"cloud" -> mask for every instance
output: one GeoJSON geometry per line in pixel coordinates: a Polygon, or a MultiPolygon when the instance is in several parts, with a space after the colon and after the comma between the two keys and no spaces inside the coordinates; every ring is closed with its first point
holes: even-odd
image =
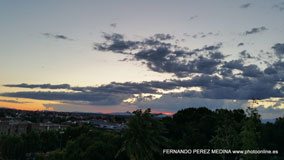
{"type": "Polygon", "coordinates": [[[160,34],[155,34],[153,37],[154,39],[163,41],[164,40],[169,40],[174,39],[174,36],[169,34],[164,34],[158,33],[160,34]]]}
{"type": "Polygon", "coordinates": [[[242,43],[240,43],[236,46],[240,47],[238,46],[243,46],[245,44],[241,42],[242,43]]]}
{"type": "Polygon", "coordinates": [[[197,16],[199,15],[193,15],[195,16],[191,16],[189,19],[189,21],[191,21],[199,17],[197,16]]]}
{"type": "Polygon", "coordinates": [[[246,66],[242,69],[243,72],[243,76],[250,77],[256,77],[261,76],[262,72],[260,71],[259,67],[253,64],[246,66]]]}
{"type": "Polygon", "coordinates": [[[275,8],[281,11],[284,11],[284,2],[280,2],[280,3],[274,5],[273,8],[275,8]]]}
{"type": "Polygon", "coordinates": [[[64,35],[60,34],[45,33],[43,33],[43,34],[43,35],[49,38],[60,39],[65,40],[69,40],[71,41],[74,40],[64,35]]]}
{"type": "Polygon", "coordinates": [[[262,26],[261,27],[251,28],[253,29],[244,32],[244,35],[247,35],[259,33],[263,31],[268,30],[266,27],[262,26]]]}
{"type": "Polygon", "coordinates": [[[95,92],[114,93],[132,94],[147,93],[151,93],[155,92],[155,90],[151,88],[152,87],[148,84],[144,83],[139,83],[131,82],[119,83],[113,82],[106,85],[102,85],[97,87],[85,86],[87,87],[77,87],[71,86],[68,84],[61,84],[57,85],[47,84],[28,84],[24,83],[20,84],[8,84],[2,85],[6,87],[23,88],[28,88],[33,89],[37,88],[42,89],[52,89],[50,90],[62,89],[69,90],[77,92],[95,92]]]}
{"type": "Polygon", "coordinates": [[[117,23],[112,23],[111,22],[110,27],[116,28],[117,27],[117,23]]]}
{"type": "MultiPolygon", "coordinates": [[[[94,48],[104,54],[104,50],[116,54],[121,54],[131,58],[131,60],[145,63],[147,67],[153,71],[163,73],[173,73],[175,79],[170,79],[162,81],[152,81],[135,83],[133,82],[126,82],[122,83],[114,82],[99,86],[92,86],[78,87],[67,84],[6,84],[5,87],[16,87],[36,89],[36,88],[45,89],[52,89],[54,92],[25,92],[1,93],[2,96],[27,98],[51,100],[82,102],[89,104],[104,105],[117,105],[125,102],[126,99],[138,99],[137,104],[141,102],[138,97],[143,97],[144,94],[145,99],[153,100],[155,95],[162,96],[169,95],[173,97],[188,98],[197,98],[225,100],[247,100],[255,98],[262,99],[273,97],[284,97],[284,62],[278,60],[262,69],[258,66],[254,64],[247,64],[246,59],[253,58],[246,50],[240,52],[240,58],[227,60],[226,57],[220,50],[222,43],[211,45],[205,45],[199,48],[191,49],[177,45],[175,42],[175,37],[169,34],[157,34],[141,40],[127,40],[124,35],[116,33],[112,34],[103,33],[104,42],[100,43],[95,43],[94,48]],[[55,92],[58,89],[66,89],[70,92],[55,92]]],[[[272,46],[276,54],[282,55],[282,43],[272,46]]]]}
{"type": "Polygon", "coordinates": [[[138,41],[125,40],[124,36],[116,33],[112,34],[108,34],[104,33],[103,36],[106,41],[102,43],[95,43],[94,48],[95,50],[104,51],[111,51],[114,53],[118,53],[127,55],[132,56],[133,60],[144,62],[148,68],[154,71],[164,73],[172,73],[179,77],[183,77],[188,75],[192,73],[204,73],[211,74],[215,72],[217,68],[221,61],[220,59],[225,57],[217,50],[222,46],[222,42],[215,45],[204,46],[204,47],[191,50],[166,41],[173,40],[174,36],[167,34],[156,34],[148,38],[138,41]],[[220,57],[218,59],[214,59],[211,57],[215,55],[220,57]]]}
{"type": "Polygon", "coordinates": [[[233,69],[237,69],[242,70],[242,69],[244,65],[244,64],[243,60],[239,60],[241,59],[237,60],[233,60],[226,62],[225,63],[223,66],[225,68],[233,69]]]}
{"type": "Polygon", "coordinates": [[[280,58],[282,58],[284,54],[284,43],[279,43],[275,44],[273,47],[272,45],[272,49],[273,49],[276,56],[280,58]]]}
{"type": "Polygon", "coordinates": [[[160,90],[166,91],[166,90],[170,91],[175,89],[182,88],[200,87],[202,91],[190,90],[186,90],[176,95],[183,97],[194,97],[216,99],[239,99],[244,100],[251,99],[256,97],[262,99],[272,97],[280,97],[284,95],[281,88],[274,88],[279,81],[279,77],[275,77],[275,75],[264,74],[257,66],[254,65],[242,66],[233,66],[233,68],[238,68],[243,72],[241,77],[232,75],[228,76],[220,77],[216,75],[203,74],[195,76],[191,76],[191,79],[181,80],[153,81],[137,83],[130,82],[120,83],[112,83],[96,87],[69,87],[76,93],[56,92],[57,93],[49,92],[27,92],[7,93],[1,94],[4,96],[41,99],[54,100],[64,100],[87,101],[93,103],[101,102],[102,100],[96,98],[105,96],[108,99],[113,97],[115,101],[120,96],[119,103],[124,99],[121,98],[130,98],[135,94],[141,94],[145,93],[154,94],[165,94],[160,90]]]}
{"type": "Polygon", "coordinates": [[[205,38],[211,36],[219,36],[220,34],[220,33],[206,32],[208,33],[200,32],[192,35],[185,33],[182,35],[189,37],[191,37],[195,39],[200,38],[205,38]]]}
{"type": "Polygon", "coordinates": [[[245,50],[242,51],[238,54],[240,54],[240,58],[243,59],[252,59],[256,57],[250,56],[252,55],[245,50]]]}
{"type": "Polygon", "coordinates": [[[14,100],[10,100],[0,99],[0,102],[15,103],[18,104],[25,104],[30,102],[25,102],[14,100]]]}
{"type": "Polygon", "coordinates": [[[70,85],[68,84],[50,85],[52,84],[29,84],[24,83],[20,84],[6,84],[2,86],[9,87],[24,88],[29,88],[33,89],[34,88],[49,89],[70,89],[70,85]]]}
{"type": "Polygon", "coordinates": [[[252,4],[250,3],[247,3],[243,4],[239,7],[245,9],[251,7],[252,4]]]}
{"type": "MultiPolygon", "coordinates": [[[[166,86],[168,85],[178,87],[201,87],[203,91],[191,91],[182,94],[182,96],[197,97],[216,99],[250,99],[254,97],[261,98],[267,98],[273,96],[278,97],[283,95],[283,90],[275,87],[280,84],[279,80],[284,79],[284,75],[278,74],[274,68],[282,67],[282,63],[279,62],[267,67],[262,70],[256,64],[245,64],[245,60],[255,58],[245,50],[240,53],[240,59],[226,61],[224,54],[219,51],[222,43],[214,45],[206,45],[201,48],[198,48],[191,50],[153,38],[149,38],[139,41],[133,41],[125,40],[124,36],[110,35],[107,40],[108,44],[106,42],[97,44],[98,46],[103,45],[105,49],[100,51],[111,51],[115,53],[121,53],[133,57],[133,60],[142,61],[153,71],[163,73],[174,73],[178,78],[185,77],[190,77],[190,80],[165,82],[162,86],[166,86]],[[118,51],[112,48],[117,42],[124,44],[131,44],[118,51]],[[274,72],[277,75],[273,75],[274,72]]],[[[281,43],[272,47],[278,54],[282,53],[281,43]]],[[[247,32],[248,35],[266,29],[262,27],[247,32]]]]}
{"type": "Polygon", "coordinates": [[[265,107],[260,106],[258,107],[257,108],[257,109],[259,113],[259,115],[260,113],[262,117],[260,118],[265,119],[274,119],[279,117],[283,117],[284,115],[284,109],[283,109],[272,107],[265,108],[265,107]]]}
{"type": "Polygon", "coordinates": [[[14,97],[27,98],[45,100],[49,100],[68,101],[73,101],[84,102],[88,104],[101,105],[113,105],[120,104],[126,96],[127,95],[119,94],[110,94],[106,93],[88,92],[81,92],[75,93],[77,92],[72,93],[68,92],[16,92],[12,93],[4,93],[0,94],[1,96],[14,97]]]}

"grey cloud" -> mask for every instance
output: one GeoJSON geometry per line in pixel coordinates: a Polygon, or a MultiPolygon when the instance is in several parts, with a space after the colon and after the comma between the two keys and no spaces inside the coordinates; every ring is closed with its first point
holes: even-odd
{"type": "Polygon", "coordinates": [[[211,83],[209,86],[205,87],[205,89],[201,92],[191,91],[182,93],[178,96],[193,97],[205,98],[216,99],[234,99],[245,100],[249,99],[256,98],[262,99],[272,97],[280,97],[284,95],[280,89],[273,89],[275,82],[269,82],[264,78],[251,80],[249,79],[239,79],[235,78],[233,79],[226,79],[224,80],[220,79],[216,81],[212,80],[210,81],[211,83]]]}
{"type": "Polygon", "coordinates": [[[209,52],[210,58],[215,59],[223,59],[226,57],[220,52],[209,52]]]}
{"type": "Polygon", "coordinates": [[[42,34],[45,36],[51,38],[59,39],[66,40],[74,40],[64,35],[58,34],[44,33],[42,34]]]}
{"type": "Polygon", "coordinates": [[[242,43],[240,43],[236,46],[240,47],[238,46],[243,46],[245,44],[241,42],[242,43]]]}
{"type": "Polygon", "coordinates": [[[259,67],[253,64],[251,65],[246,66],[242,69],[243,71],[243,75],[249,77],[256,77],[261,76],[262,72],[260,71],[259,67]]]}
{"type": "Polygon", "coordinates": [[[52,84],[29,84],[24,83],[20,84],[6,84],[2,86],[9,87],[25,88],[31,88],[31,89],[35,88],[48,89],[70,89],[70,85],[68,84],[50,85],[52,84]]]}
{"type": "Polygon", "coordinates": [[[279,43],[275,44],[273,47],[272,45],[272,50],[273,48],[274,52],[276,55],[277,56],[280,58],[282,58],[284,54],[284,43],[279,43]]]}
{"type": "Polygon", "coordinates": [[[210,36],[216,36],[220,35],[220,33],[216,33],[210,32],[207,33],[201,32],[191,35],[186,33],[182,34],[185,36],[195,38],[193,39],[200,38],[204,38],[210,36]]]}
{"type": "Polygon", "coordinates": [[[242,8],[243,8],[243,9],[251,7],[252,4],[250,3],[245,3],[247,4],[243,4],[239,7],[242,8]]]}
{"type": "Polygon", "coordinates": [[[0,99],[0,102],[15,103],[18,104],[25,104],[30,102],[25,102],[14,100],[10,100],[0,99]]]}
{"type": "Polygon", "coordinates": [[[100,43],[96,43],[94,47],[95,50],[104,51],[111,51],[115,53],[127,54],[133,56],[133,59],[138,61],[145,62],[148,68],[154,71],[164,73],[162,72],[172,73],[179,77],[182,77],[192,73],[203,73],[210,74],[216,71],[217,65],[220,65],[220,60],[212,59],[212,56],[219,56],[218,59],[225,58],[220,51],[218,54],[217,50],[222,46],[222,42],[214,45],[205,46],[201,48],[195,49],[191,51],[186,48],[180,47],[174,44],[165,42],[163,41],[168,40],[173,40],[174,36],[167,34],[156,34],[153,36],[140,41],[135,41],[125,40],[124,36],[116,33],[112,34],[108,34],[104,33],[104,37],[107,42],[100,43]],[[193,56],[202,55],[202,56],[189,60],[193,56]]]}
{"type": "Polygon", "coordinates": [[[189,21],[193,20],[199,17],[196,15],[193,16],[192,15],[189,19],[189,21]]]}
{"type": "Polygon", "coordinates": [[[280,2],[280,3],[274,5],[273,8],[280,9],[278,10],[283,11],[284,9],[284,2],[280,2]]]}
{"type": "Polygon", "coordinates": [[[24,84],[26,83],[18,84],[7,84],[2,86],[8,87],[25,88],[36,89],[34,88],[47,89],[54,89],[52,90],[59,89],[63,89],[75,91],[90,93],[92,92],[111,93],[131,94],[146,93],[153,93],[154,91],[154,89],[148,88],[145,86],[138,83],[129,83],[131,82],[119,83],[113,82],[111,83],[106,85],[102,85],[97,87],[72,87],[68,84],[61,84],[57,85],[47,84],[24,84]]]}
{"type": "Polygon", "coordinates": [[[223,64],[223,67],[231,69],[237,69],[241,70],[242,69],[244,65],[242,60],[232,60],[228,62],[225,62],[224,66],[223,64]]]}
{"type": "Polygon", "coordinates": [[[224,77],[203,74],[199,76],[193,76],[191,79],[185,80],[152,81],[148,82],[134,83],[130,82],[122,83],[111,83],[106,85],[95,87],[72,87],[70,88],[77,92],[72,93],[68,92],[27,92],[5,93],[0,95],[4,96],[30,98],[52,100],[86,101],[93,104],[103,104],[103,102],[109,105],[108,100],[111,104],[120,103],[124,98],[128,98],[135,94],[145,93],[160,94],[158,89],[167,90],[176,89],[182,87],[188,88],[193,87],[201,87],[203,91],[188,91],[178,94],[180,97],[194,97],[216,99],[239,99],[243,100],[247,99],[256,98],[256,97],[260,99],[272,97],[279,97],[283,96],[283,90],[275,87],[275,86],[279,81],[279,77],[275,77],[274,75],[265,75],[256,67],[252,65],[242,67],[247,70],[243,70],[243,77],[238,77],[234,76],[224,77]]]}
{"type": "Polygon", "coordinates": [[[269,75],[273,74],[277,74],[277,70],[275,68],[271,67],[267,67],[264,71],[265,74],[269,74],[269,75]]]}
{"type": "Polygon", "coordinates": [[[240,54],[240,58],[243,59],[251,59],[256,57],[250,56],[252,55],[245,50],[242,51],[238,54],[240,54]]]}
{"type": "Polygon", "coordinates": [[[259,33],[263,31],[268,30],[266,27],[262,26],[261,27],[251,28],[253,29],[244,32],[244,35],[247,35],[259,33]]]}
{"type": "Polygon", "coordinates": [[[114,28],[118,27],[117,26],[117,23],[111,23],[110,26],[114,28]]]}
{"type": "MultiPolygon", "coordinates": [[[[136,83],[132,82],[119,83],[114,82],[96,87],[89,86],[85,87],[76,87],[65,84],[56,85],[46,84],[14,84],[4,85],[8,87],[39,88],[60,89],[66,89],[74,91],[74,93],[60,92],[27,92],[5,93],[1,96],[21,97],[25,98],[48,99],[56,100],[83,101],[93,104],[103,104],[108,105],[121,103],[124,99],[132,97],[136,94],[148,93],[153,94],[164,94],[159,90],[169,90],[181,88],[200,87],[202,91],[187,91],[173,95],[181,97],[191,97],[217,99],[234,99],[245,100],[255,98],[262,99],[272,97],[284,97],[284,86],[276,87],[284,82],[284,63],[280,60],[261,70],[258,66],[253,64],[247,65],[243,59],[226,61],[225,56],[219,50],[223,43],[212,45],[206,45],[200,48],[190,50],[164,41],[169,40],[173,40],[171,36],[164,35],[154,36],[138,41],[125,40],[124,36],[120,34],[104,34],[105,42],[96,44],[97,50],[104,51],[111,51],[114,53],[124,54],[132,57],[132,59],[146,63],[147,67],[154,71],[164,73],[162,72],[172,73],[179,77],[186,77],[190,78],[186,80],[176,79],[172,79],[164,81],[153,81],[136,83]],[[122,47],[116,44],[123,44],[122,47]],[[237,73],[233,72],[237,69],[237,73]]],[[[273,47],[278,51],[279,44],[273,47]]],[[[242,55],[248,58],[246,51],[242,55]]]]}
{"type": "MultiPolygon", "coordinates": [[[[284,80],[284,74],[273,74],[272,68],[276,69],[283,66],[281,62],[273,64],[273,65],[262,70],[255,64],[245,65],[245,60],[249,58],[255,58],[245,50],[240,53],[241,59],[226,61],[224,55],[219,50],[222,45],[222,43],[215,45],[206,45],[201,48],[190,50],[168,43],[162,42],[153,38],[149,38],[141,41],[135,41],[134,45],[126,48],[136,48],[127,54],[132,55],[135,60],[146,62],[147,67],[154,71],[164,73],[162,72],[173,73],[178,77],[190,77],[191,80],[164,82],[160,89],[169,85],[172,89],[180,87],[200,87],[203,89],[201,92],[191,91],[186,94],[181,94],[184,96],[209,98],[218,99],[230,98],[231,99],[249,99],[254,97],[263,98],[267,98],[271,96],[275,96],[278,97],[283,95],[282,89],[275,88],[279,81],[284,80]],[[211,76],[218,73],[221,77],[211,76]],[[201,75],[202,76],[193,76],[194,73],[201,75]],[[240,70],[237,73],[233,72],[235,70],[240,70]]],[[[279,45],[275,45],[274,48],[279,52],[279,45]]],[[[108,51],[116,52],[110,48],[108,51]]],[[[143,83],[149,85],[153,82],[143,83]]],[[[118,39],[128,42],[122,38],[118,39]]],[[[111,41],[111,43],[115,43],[115,41],[111,41]]],[[[153,89],[153,85],[149,88],[153,89]]]]}
{"type": "Polygon", "coordinates": [[[159,33],[160,34],[156,34],[153,36],[154,38],[155,39],[164,41],[162,40],[170,40],[174,38],[174,36],[169,34],[165,34],[159,33]]]}
{"type": "Polygon", "coordinates": [[[115,94],[99,93],[93,92],[90,93],[86,92],[73,93],[67,92],[16,92],[12,93],[4,93],[0,94],[2,96],[14,97],[27,98],[38,99],[45,100],[49,100],[68,101],[81,101],[89,103],[87,104],[102,105],[113,105],[120,104],[124,98],[128,97],[127,96],[122,94],[117,95],[115,94]]]}

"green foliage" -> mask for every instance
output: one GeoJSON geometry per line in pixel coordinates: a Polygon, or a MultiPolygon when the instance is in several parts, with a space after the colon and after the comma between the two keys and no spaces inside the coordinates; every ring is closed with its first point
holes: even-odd
{"type": "Polygon", "coordinates": [[[105,160],[110,159],[114,159],[116,153],[119,148],[120,144],[120,135],[114,132],[98,130],[89,130],[88,132],[83,134],[77,138],[73,141],[68,142],[68,143],[65,149],[65,159],[68,160],[73,160],[82,159],[87,160],[98,159],[105,160]]]}
{"type": "MultiPolygon", "coordinates": [[[[215,134],[210,141],[211,144],[213,148],[220,149],[240,149],[241,147],[241,139],[239,133],[242,127],[242,122],[245,118],[245,113],[241,111],[243,110],[235,110],[233,111],[221,109],[216,111],[216,117],[218,117],[217,126],[215,132],[215,134]]],[[[239,156],[237,155],[222,155],[220,156],[224,159],[234,159],[239,156]]]]}
{"type": "Polygon", "coordinates": [[[21,138],[22,137],[14,136],[2,136],[0,142],[1,140],[1,154],[4,159],[10,159],[21,160],[25,158],[25,152],[26,150],[24,142],[21,138]]]}
{"type": "Polygon", "coordinates": [[[151,113],[150,115],[151,109],[147,109],[143,112],[142,110],[138,110],[133,112],[135,115],[130,119],[128,123],[128,127],[125,133],[124,138],[125,140],[121,149],[119,153],[125,151],[128,156],[131,160],[153,160],[156,155],[157,154],[161,153],[161,147],[166,140],[162,135],[163,130],[162,126],[158,120],[153,119],[151,113]]]}
{"type": "Polygon", "coordinates": [[[173,117],[172,122],[168,122],[167,126],[171,126],[167,129],[170,133],[170,137],[177,143],[172,147],[186,147],[209,148],[209,143],[208,143],[214,133],[215,129],[216,120],[215,113],[210,110],[206,108],[202,107],[203,108],[188,108],[177,112],[173,117]]]}
{"type": "MultiPolygon", "coordinates": [[[[233,110],[219,109],[214,111],[204,108],[190,108],[179,111],[172,117],[168,117],[161,119],[155,119],[151,113],[150,108],[144,111],[140,110],[135,111],[133,116],[129,118],[126,129],[120,132],[98,129],[91,126],[73,126],[68,128],[62,132],[56,131],[40,132],[31,132],[21,135],[4,135],[0,136],[0,159],[11,160],[38,159],[36,160],[76,160],[80,159],[85,160],[107,160],[111,159],[122,160],[131,160],[190,159],[214,160],[225,159],[229,160],[233,159],[256,160],[254,159],[264,160],[271,159],[276,160],[280,160],[284,159],[284,118],[280,118],[276,119],[275,123],[261,123],[259,114],[256,109],[248,108],[246,113],[242,110],[233,110]],[[279,150],[279,155],[208,155],[161,155],[163,148],[189,148],[248,149],[252,150],[259,149],[279,150]]],[[[113,118],[113,121],[125,121],[122,119],[117,119],[113,118]]]]}
{"type": "MultiPolygon", "coordinates": [[[[248,108],[247,111],[248,117],[244,123],[241,133],[240,132],[242,144],[242,149],[249,150],[255,150],[259,149],[259,143],[258,145],[260,138],[260,129],[261,125],[260,116],[255,108],[248,108]]],[[[257,159],[257,155],[246,155],[244,156],[246,160],[252,160],[257,159]]]]}

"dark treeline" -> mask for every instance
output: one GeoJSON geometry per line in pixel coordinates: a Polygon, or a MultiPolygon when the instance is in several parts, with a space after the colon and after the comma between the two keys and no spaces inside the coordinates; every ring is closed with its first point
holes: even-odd
{"type": "Polygon", "coordinates": [[[275,123],[261,123],[260,116],[255,109],[248,108],[246,111],[242,110],[232,110],[220,109],[213,111],[206,108],[188,108],[179,111],[171,117],[160,119],[154,118],[149,108],[145,111],[139,110],[135,111],[133,116],[129,119],[127,129],[120,132],[99,129],[91,126],[85,126],[69,127],[63,132],[57,131],[37,133],[33,132],[19,136],[5,135],[1,136],[0,141],[0,159],[29,159],[52,160],[110,160],[114,159],[121,160],[134,160],[191,159],[214,160],[224,159],[227,160],[236,160],[238,159],[251,160],[257,159],[262,160],[284,160],[284,118],[280,118],[276,119],[275,123]],[[163,149],[167,148],[174,149],[215,149],[248,150],[278,150],[279,153],[275,155],[238,154],[202,155],[169,155],[163,154],[163,149]]]}

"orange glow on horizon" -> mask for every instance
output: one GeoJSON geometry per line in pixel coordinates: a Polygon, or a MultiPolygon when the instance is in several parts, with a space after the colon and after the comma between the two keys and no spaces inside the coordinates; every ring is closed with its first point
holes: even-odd
{"type": "Polygon", "coordinates": [[[163,114],[169,116],[171,116],[175,113],[173,112],[162,112],[156,111],[152,111],[152,113],[157,114],[163,114]]]}
{"type": "Polygon", "coordinates": [[[161,113],[169,116],[171,116],[175,113],[171,112],[163,112],[161,113]]]}
{"type": "Polygon", "coordinates": [[[41,100],[37,100],[25,98],[16,98],[4,97],[0,96],[0,107],[5,108],[15,109],[22,110],[39,111],[47,110],[51,111],[55,110],[51,107],[46,106],[46,104],[60,104],[60,102],[52,101],[41,100]]]}

